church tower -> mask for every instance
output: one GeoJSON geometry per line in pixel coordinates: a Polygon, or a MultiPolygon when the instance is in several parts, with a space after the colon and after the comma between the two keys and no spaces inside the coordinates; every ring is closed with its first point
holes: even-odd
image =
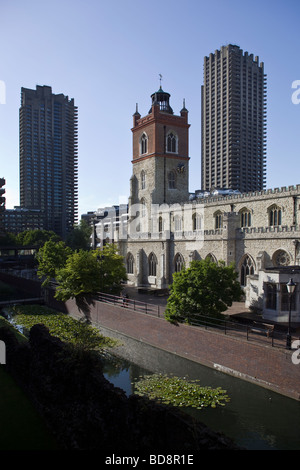
{"type": "Polygon", "coordinates": [[[129,208],[135,204],[141,204],[150,215],[152,204],[165,204],[170,205],[188,201],[189,195],[189,166],[188,132],[189,128],[188,119],[188,112],[184,103],[179,115],[175,115],[170,105],[170,94],[162,90],[161,85],[159,90],[151,95],[152,104],[147,116],[141,117],[137,108],[133,118],[133,126],[132,130],[133,140],[133,171],[132,175],[129,202],[129,208]]]}

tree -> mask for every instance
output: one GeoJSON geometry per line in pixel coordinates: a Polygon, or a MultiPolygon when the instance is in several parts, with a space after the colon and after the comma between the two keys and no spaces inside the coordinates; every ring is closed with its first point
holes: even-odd
{"type": "Polygon", "coordinates": [[[67,258],[65,266],[60,269],[57,273],[56,279],[58,283],[55,296],[57,299],[65,301],[71,298],[80,299],[96,293],[100,291],[115,294],[119,294],[122,287],[122,283],[126,278],[126,272],[123,257],[117,253],[117,248],[113,245],[106,245],[102,251],[98,250],[90,250],[92,251],[81,250],[74,252],[67,258]]]}
{"type": "Polygon", "coordinates": [[[175,322],[191,322],[192,320],[201,318],[201,315],[217,317],[231,305],[233,301],[240,301],[243,292],[237,279],[237,275],[233,265],[227,266],[221,262],[217,264],[209,260],[201,260],[191,262],[190,267],[174,274],[173,279],[173,283],[170,288],[170,295],[168,299],[165,313],[165,317],[168,321],[175,322]]]}
{"type": "Polygon", "coordinates": [[[57,241],[57,242],[61,240],[59,236],[52,231],[37,229],[33,230],[27,230],[19,233],[16,237],[16,243],[23,246],[42,246],[46,242],[49,240],[57,241]]]}
{"type": "Polygon", "coordinates": [[[42,285],[44,287],[49,284],[51,279],[55,280],[57,275],[58,271],[65,266],[68,256],[71,256],[72,250],[68,247],[67,247],[63,241],[56,242],[53,240],[48,240],[39,250],[36,256],[38,263],[38,268],[37,273],[40,278],[44,278],[42,285]]]}
{"type": "Polygon", "coordinates": [[[71,247],[73,250],[77,250],[81,249],[88,250],[90,247],[90,237],[92,232],[92,228],[86,221],[82,219],[79,225],[74,226],[73,230],[70,232],[68,236],[66,241],[67,245],[71,247]]]}
{"type": "Polygon", "coordinates": [[[116,245],[112,244],[106,244],[101,252],[98,250],[94,250],[94,254],[95,252],[100,265],[100,283],[101,291],[104,292],[119,295],[122,289],[122,283],[127,279],[127,275],[123,257],[118,252],[116,245]]]}

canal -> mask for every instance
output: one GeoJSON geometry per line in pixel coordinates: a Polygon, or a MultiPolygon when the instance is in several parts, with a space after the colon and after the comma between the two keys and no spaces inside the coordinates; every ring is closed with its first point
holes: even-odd
{"type": "Polygon", "coordinates": [[[231,401],[223,407],[201,409],[203,410],[190,409],[186,411],[213,430],[222,433],[231,438],[241,447],[251,450],[300,450],[300,402],[245,381],[186,359],[107,330],[102,333],[108,336],[112,336],[121,340],[122,345],[116,349],[114,356],[105,359],[104,372],[107,379],[116,386],[122,388],[128,396],[134,392],[134,382],[146,375],[153,373],[171,374],[193,380],[198,380],[201,386],[220,387],[227,391],[231,401]]]}

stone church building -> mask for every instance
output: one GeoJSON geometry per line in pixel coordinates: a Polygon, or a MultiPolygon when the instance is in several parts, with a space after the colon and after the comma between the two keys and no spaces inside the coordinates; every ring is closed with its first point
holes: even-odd
{"type": "MultiPolygon", "coordinates": [[[[295,283],[300,283],[300,185],[242,194],[237,191],[216,190],[208,193],[200,191],[189,193],[189,132],[188,113],[184,103],[179,115],[175,115],[170,105],[170,95],[161,89],[151,95],[152,103],[148,114],[142,117],[137,110],[133,116],[132,134],[133,138],[132,173],[128,205],[109,208],[102,217],[98,218],[95,229],[99,247],[104,239],[118,243],[126,264],[129,285],[152,289],[165,289],[171,284],[173,273],[189,266],[192,260],[209,258],[217,263],[221,259],[227,264],[234,263],[241,284],[245,291],[246,307],[253,306],[262,309],[264,318],[280,322],[287,322],[289,306],[286,284],[292,276],[295,283]]],[[[300,288],[296,288],[292,304],[292,322],[299,322],[300,288]]]]}

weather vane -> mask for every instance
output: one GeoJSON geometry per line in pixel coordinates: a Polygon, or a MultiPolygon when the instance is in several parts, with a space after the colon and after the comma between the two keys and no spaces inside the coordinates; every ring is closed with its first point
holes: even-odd
{"type": "Polygon", "coordinates": [[[160,81],[160,89],[161,87],[162,75],[160,74],[159,73],[160,81]]]}

